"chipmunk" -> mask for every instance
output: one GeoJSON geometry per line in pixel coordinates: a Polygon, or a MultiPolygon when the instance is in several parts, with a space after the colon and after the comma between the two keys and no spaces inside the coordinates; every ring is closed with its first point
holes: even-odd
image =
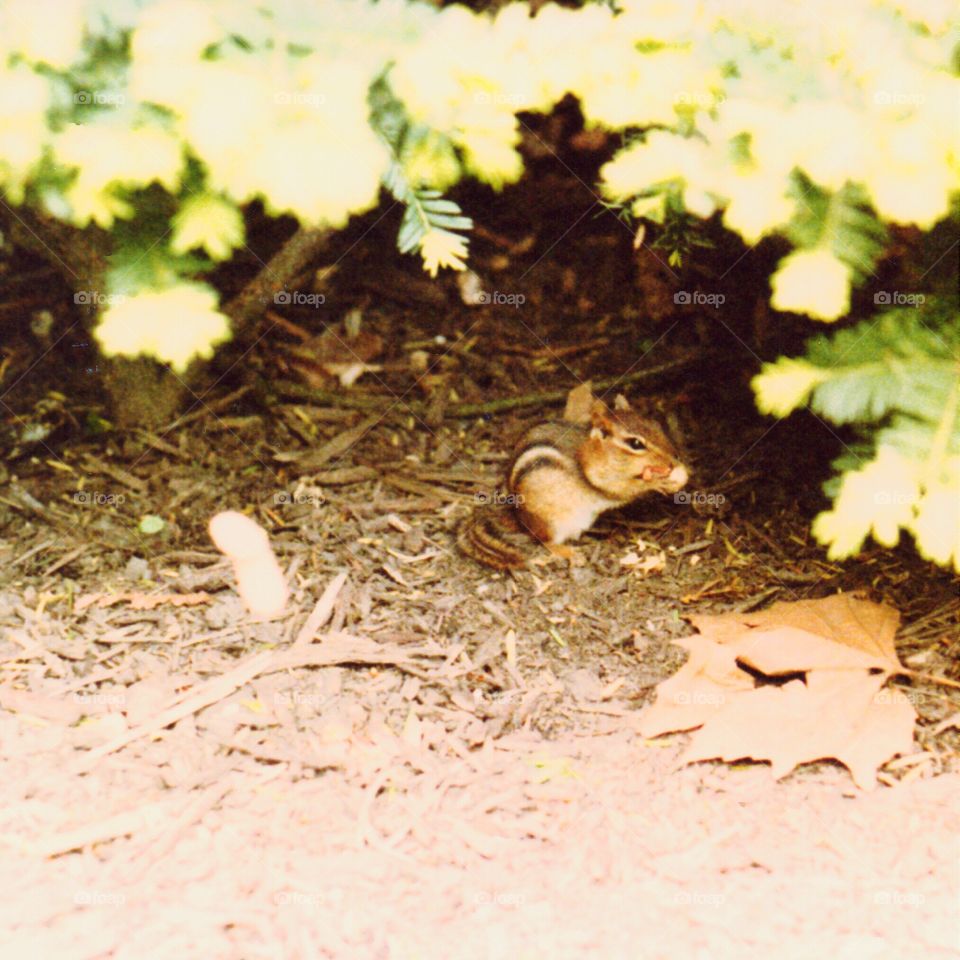
{"type": "Polygon", "coordinates": [[[588,423],[565,420],[545,420],[528,429],[518,441],[505,478],[504,490],[494,498],[500,508],[479,507],[462,522],[456,535],[459,550],[481,563],[500,570],[525,566],[528,555],[503,538],[509,531],[522,529],[553,552],[572,559],[572,549],[559,546],[588,530],[602,512],[627,504],[650,492],[671,493],[681,490],[690,478],[672,442],[657,424],[634,411],[623,396],[617,396],[613,411],[600,399],[592,399],[588,423]]]}

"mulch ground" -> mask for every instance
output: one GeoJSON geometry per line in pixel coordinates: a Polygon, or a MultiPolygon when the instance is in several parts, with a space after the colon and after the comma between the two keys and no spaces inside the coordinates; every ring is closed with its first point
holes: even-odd
{"type": "Polygon", "coordinates": [[[524,229],[518,200],[475,245],[474,270],[513,302],[466,303],[454,279],[431,285],[402,257],[370,269],[386,248],[372,217],[344,234],[337,275],[326,273],[324,306],[268,314],[253,337],[222,352],[179,420],[158,427],[105,430],[95,363],[75,363],[73,327],[39,340],[28,324],[11,329],[3,371],[6,461],[0,498],[0,939],[4,957],[673,958],[954,956],[960,940],[960,803],[956,690],[898,679],[918,711],[917,753],[886,765],[877,791],[863,795],[837,763],[808,764],[776,783],[763,763],[675,765],[686,738],[642,739],[637,720],[657,685],[684,661],[673,640],[692,632],[684,617],[856,590],[902,611],[897,653],[908,667],[958,680],[960,604],[956,578],[917,557],[908,544],[834,564],[809,535],[810,518],[827,503],[819,488],[845,438],[811,416],[775,423],[755,414],[747,385],[758,360],[787,349],[760,308],[757,277],[736,271],[724,282],[728,306],[707,316],[675,309],[670,291],[685,281],[654,274],[649,255],[632,262],[629,237],[612,217],[578,219],[577,193],[565,182],[555,219],[524,229]],[[657,409],[680,437],[694,474],[688,503],[655,498],[605,518],[580,544],[582,566],[554,562],[509,575],[482,570],[454,551],[452,527],[496,482],[512,437],[578,382],[658,369],[624,388],[657,409]],[[294,592],[285,615],[266,622],[249,618],[236,594],[231,569],[208,539],[207,521],[222,509],[244,510],[267,529],[294,592]],[[322,382],[297,331],[315,334],[354,308],[383,343],[372,370],[348,388],[322,382]],[[580,224],[552,253],[557,224],[580,224]],[[158,532],[143,533],[144,516],[161,518],[158,532]]]}

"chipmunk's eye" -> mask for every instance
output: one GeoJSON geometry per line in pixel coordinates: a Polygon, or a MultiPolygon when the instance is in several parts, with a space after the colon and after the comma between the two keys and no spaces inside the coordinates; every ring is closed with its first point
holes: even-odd
{"type": "Polygon", "coordinates": [[[637,452],[642,452],[647,449],[644,441],[637,437],[628,437],[625,441],[630,450],[637,452]]]}

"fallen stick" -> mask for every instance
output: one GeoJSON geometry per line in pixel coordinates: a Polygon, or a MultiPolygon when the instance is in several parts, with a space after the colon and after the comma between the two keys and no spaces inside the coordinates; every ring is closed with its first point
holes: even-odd
{"type": "Polygon", "coordinates": [[[91,750],[77,764],[77,773],[88,773],[99,760],[137,740],[151,735],[225,698],[263,672],[276,655],[272,652],[264,652],[253,656],[225,674],[211,679],[203,684],[184,700],[169,707],[142,724],[91,750]]]}

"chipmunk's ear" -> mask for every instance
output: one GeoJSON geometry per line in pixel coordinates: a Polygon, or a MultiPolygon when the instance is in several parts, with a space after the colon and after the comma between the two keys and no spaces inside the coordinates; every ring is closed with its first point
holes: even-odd
{"type": "Polygon", "coordinates": [[[617,411],[629,411],[633,409],[626,397],[622,394],[617,394],[614,401],[614,409],[617,411]]]}
{"type": "Polygon", "coordinates": [[[594,399],[590,380],[568,392],[564,414],[564,419],[571,422],[587,424],[591,421],[592,404],[594,399]]]}
{"type": "Polygon", "coordinates": [[[593,429],[591,434],[596,436],[596,431],[603,433],[608,433],[612,431],[611,412],[605,403],[600,398],[594,398],[590,411],[590,421],[593,429]]]}

